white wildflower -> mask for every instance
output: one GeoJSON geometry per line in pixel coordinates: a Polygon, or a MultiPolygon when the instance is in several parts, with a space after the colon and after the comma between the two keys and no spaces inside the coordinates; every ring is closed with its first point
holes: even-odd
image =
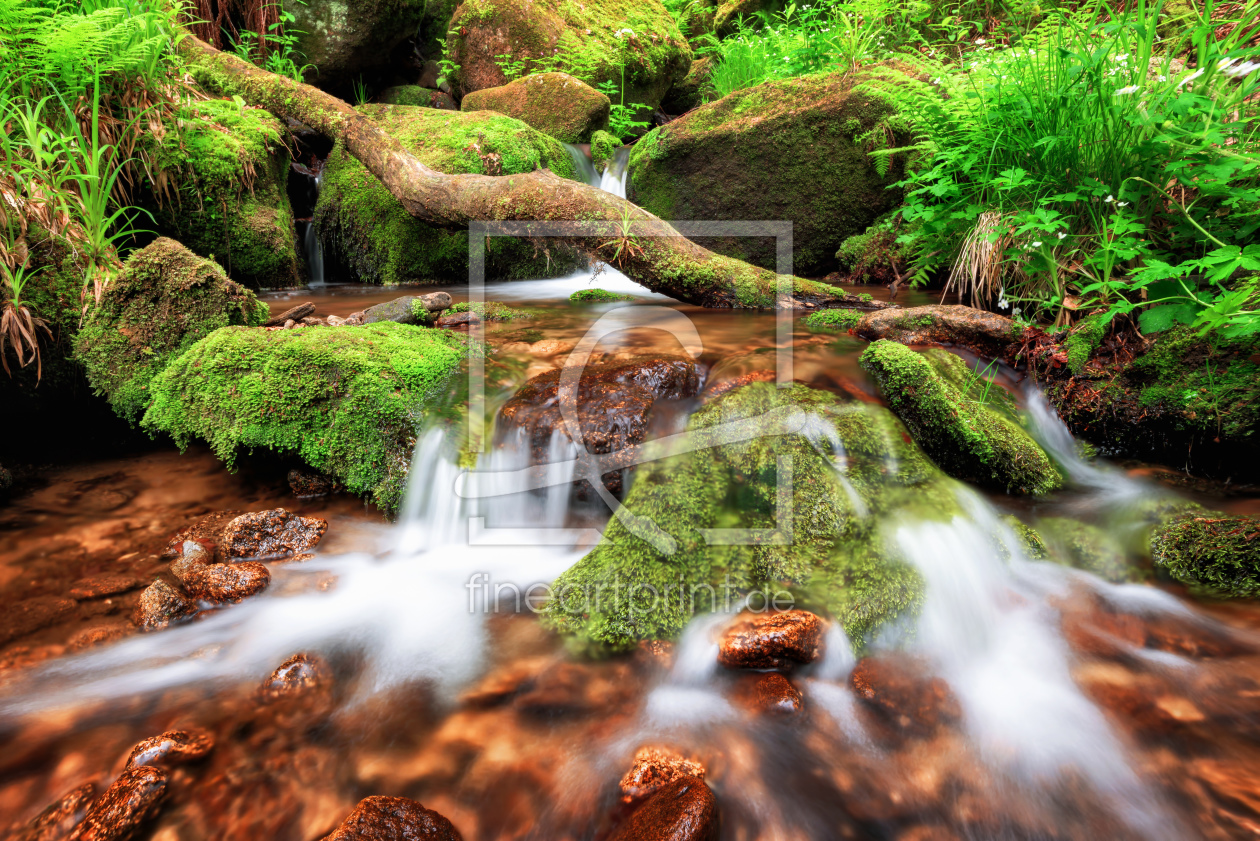
{"type": "Polygon", "coordinates": [[[1105,203],[1111,203],[1115,201],[1114,195],[1108,194],[1104,200],[1105,203]]]}
{"type": "Polygon", "coordinates": [[[1022,312],[1020,308],[1017,307],[1012,309],[1012,318],[1018,318],[1022,312]]]}
{"type": "Polygon", "coordinates": [[[978,38],[974,43],[977,45],[984,45],[987,41],[983,38],[978,38]]]}
{"type": "Polygon", "coordinates": [[[1127,95],[1135,92],[1139,90],[1140,86],[1136,85],[1133,85],[1115,90],[1115,95],[1127,95]]]}
{"type": "Polygon", "coordinates": [[[1118,201],[1120,202],[1116,202],[1116,207],[1121,208],[1129,206],[1130,202],[1118,201]]]}
{"type": "Polygon", "coordinates": [[[1204,74],[1204,69],[1200,68],[1180,81],[1177,86],[1179,88],[1198,78],[1204,74]]]}
{"type": "Polygon", "coordinates": [[[1057,236],[1059,240],[1063,240],[1066,236],[1066,233],[1062,232],[1057,232],[1057,236]]]}
{"type": "Polygon", "coordinates": [[[1043,243],[1040,241],[1035,241],[1031,244],[1033,248],[1038,248],[1042,247],[1043,243]]]}
{"type": "Polygon", "coordinates": [[[1237,78],[1245,76],[1260,68],[1260,63],[1254,62],[1246,61],[1241,64],[1224,69],[1224,73],[1233,78],[1237,78]]]}
{"type": "Polygon", "coordinates": [[[1239,59],[1236,58],[1231,58],[1219,60],[1215,68],[1220,71],[1225,71],[1239,59]]]}

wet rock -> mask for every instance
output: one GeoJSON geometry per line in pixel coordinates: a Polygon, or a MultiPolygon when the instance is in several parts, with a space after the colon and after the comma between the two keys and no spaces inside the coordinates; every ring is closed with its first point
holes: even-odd
{"type": "Polygon", "coordinates": [[[266,566],[259,562],[223,563],[211,563],[214,554],[196,542],[186,540],[182,556],[171,564],[171,570],[189,594],[197,598],[217,603],[238,602],[265,589],[270,581],[270,574],[266,566]]]}
{"type": "Polygon", "coordinates": [[[260,697],[268,701],[302,695],[327,685],[330,678],[330,671],[322,659],[316,656],[305,653],[297,653],[281,664],[262,685],[259,690],[260,697]]]}
{"type": "Polygon", "coordinates": [[[6,606],[0,614],[0,646],[52,625],[77,611],[77,605],[73,600],[47,596],[22,600],[6,606]]]}
{"type": "Polygon", "coordinates": [[[1074,567],[1087,571],[1107,581],[1115,583],[1139,580],[1144,577],[1144,572],[1128,562],[1122,543],[1116,536],[1097,526],[1069,518],[1051,517],[1038,520],[1037,529],[1046,545],[1050,548],[1049,559],[1068,563],[1074,567]]]}
{"type": "Polygon", "coordinates": [[[315,304],[311,302],[307,302],[295,306],[269,319],[262,325],[266,327],[274,327],[286,325],[288,321],[298,322],[307,317],[313,315],[316,309],[315,304]]]}
{"type": "Polygon", "coordinates": [[[718,822],[716,797],[703,781],[693,777],[684,777],[663,786],[624,821],[610,837],[608,841],[708,841],[716,837],[718,822]]]}
{"type": "Polygon", "coordinates": [[[140,629],[146,632],[163,629],[176,622],[196,614],[198,610],[197,605],[165,581],[157,579],[141,594],[133,620],[140,629]]]}
{"type": "Polygon", "coordinates": [[[671,748],[658,746],[644,746],[636,752],[632,767],[628,770],[619,783],[623,801],[627,803],[642,800],[666,785],[682,778],[688,777],[703,780],[706,772],[704,766],[695,760],[689,759],[671,748]]]}
{"type": "Polygon", "coordinates": [[[875,377],[886,400],[924,452],[950,476],[1011,493],[1046,494],[1060,488],[1064,480],[1045,452],[1002,407],[999,387],[994,386],[993,406],[979,400],[974,391],[984,388],[979,379],[973,379],[965,389],[958,383],[967,383],[965,365],[959,357],[939,351],[929,358],[893,341],[881,340],[869,346],[860,357],[860,365],[875,377]]]}
{"type": "Polygon", "coordinates": [[[149,766],[142,766],[125,771],[93,804],[82,821],[68,837],[68,841],[126,841],[136,835],[145,822],[156,816],[166,794],[167,776],[166,771],[149,766]]]}
{"type": "Polygon", "coordinates": [[[441,316],[435,323],[436,327],[449,329],[460,328],[465,328],[481,323],[481,318],[475,312],[468,311],[441,316]]]}
{"type": "Polygon", "coordinates": [[[337,327],[347,325],[348,320],[339,316],[330,314],[325,320],[328,326],[337,327]]]}
{"type": "Polygon", "coordinates": [[[1151,537],[1152,559],[1156,566],[1165,570],[1179,581],[1204,594],[1240,598],[1253,598],[1260,594],[1260,518],[1209,514],[1205,516],[1183,516],[1157,527],[1151,537]]]}
{"type": "Polygon", "coordinates": [[[555,339],[545,339],[531,343],[528,348],[528,352],[532,355],[542,357],[550,357],[568,353],[576,347],[576,342],[555,339]]]}
{"type": "Polygon", "coordinates": [[[240,510],[227,510],[209,514],[190,526],[181,529],[169,539],[162,553],[164,558],[177,558],[183,553],[185,541],[193,541],[211,550],[216,550],[221,542],[223,531],[230,522],[242,514],[240,510]]]}
{"type": "Polygon", "coordinates": [[[957,721],[961,716],[961,709],[947,683],[939,677],[927,675],[925,664],[907,655],[887,654],[860,659],[849,677],[849,685],[859,699],[885,723],[897,731],[916,736],[927,736],[943,725],[957,721]]]}
{"type": "Polygon", "coordinates": [[[318,69],[318,82],[320,87],[348,99],[352,93],[352,82],[363,77],[372,78],[383,71],[397,71],[396,48],[415,32],[424,18],[426,4],[415,0],[387,3],[339,2],[335,0],[308,0],[293,7],[293,32],[298,35],[297,48],[305,60],[318,69]]]}
{"type": "Polygon", "coordinates": [[[442,311],[452,306],[452,300],[450,294],[443,291],[439,291],[418,296],[418,300],[425,310],[431,313],[442,311]]]}
{"type": "Polygon", "coordinates": [[[800,713],[803,708],[803,697],[787,678],[777,673],[771,673],[760,678],[755,685],[755,704],[759,711],[773,715],[790,716],[800,713]]]}
{"type": "Polygon", "coordinates": [[[823,621],[813,613],[801,609],[763,614],[742,614],[724,634],[719,644],[718,662],[728,668],[765,669],[780,669],[811,663],[819,657],[824,628],[823,621]]]}
{"type": "MultiPolygon", "coordinates": [[[[686,357],[644,356],[585,366],[577,383],[575,417],[568,419],[563,418],[559,389],[562,371],[556,368],[532,378],[500,411],[501,434],[506,436],[520,430],[529,442],[532,464],[544,464],[549,460],[552,434],[558,432],[573,440],[575,431],[568,424],[576,420],[585,450],[595,454],[610,454],[643,442],[646,438],[654,404],[659,399],[677,399],[695,395],[699,388],[699,376],[695,363],[686,357]]],[[[621,471],[603,474],[604,486],[614,493],[621,491],[621,471]]]]}
{"type": "Polygon", "coordinates": [[[430,312],[421,302],[419,296],[403,296],[392,301],[375,305],[364,311],[364,323],[370,324],[385,321],[391,321],[396,323],[429,325],[433,321],[430,312]]]}
{"type": "Polygon", "coordinates": [[[110,625],[89,628],[74,634],[69,640],[66,647],[68,652],[73,653],[81,651],[123,638],[131,633],[131,629],[120,625],[110,625]]]}
{"type": "Polygon", "coordinates": [[[196,761],[206,756],[214,746],[214,739],[208,734],[177,730],[165,732],[157,736],[146,739],[135,746],[130,753],[125,766],[127,770],[143,766],[170,767],[196,761]]]}
{"type": "Polygon", "coordinates": [[[298,326],[298,322],[293,319],[286,319],[281,326],[284,329],[293,329],[298,326]]]}
{"type": "Polygon", "coordinates": [[[142,586],[142,580],[129,576],[101,576],[82,579],[76,582],[68,594],[72,598],[78,600],[96,599],[128,592],[142,586]]]}
{"type": "Polygon", "coordinates": [[[44,810],[24,827],[8,837],[8,841],[59,841],[64,838],[83,820],[96,796],[96,783],[88,782],[68,792],[44,810]]]}
{"type": "Polygon", "coordinates": [[[566,73],[550,72],[534,74],[497,87],[480,89],[465,96],[461,103],[461,111],[489,110],[509,115],[563,142],[573,144],[590,142],[593,132],[607,130],[611,103],[607,96],[579,79],[566,73]]]}
{"type": "Polygon", "coordinates": [[[319,542],[327,529],[327,521],[320,518],[297,516],[281,508],[244,514],[231,521],[224,529],[220,551],[225,560],[232,560],[249,558],[266,560],[281,559],[312,548],[319,542]]]}
{"type": "Polygon", "coordinates": [[[1013,342],[1020,340],[1022,331],[1010,318],[970,307],[958,305],[933,305],[900,310],[880,310],[867,314],[853,330],[857,335],[872,341],[886,339],[907,345],[944,344],[965,347],[983,356],[995,358],[1002,357],[1013,342]]]}
{"type": "Polygon", "coordinates": [[[462,841],[462,836],[446,818],[416,801],[401,797],[370,796],[362,800],[333,833],[325,837],[322,841],[462,841]]]}
{"type": "Polygon", "coordinates": [[[287,473],[287,480],[290,488],[294,495],[300,498],[310,498],[322,496],[335,492],[339,486],[332,478],[320,473],[294,468],[287,473]]]}

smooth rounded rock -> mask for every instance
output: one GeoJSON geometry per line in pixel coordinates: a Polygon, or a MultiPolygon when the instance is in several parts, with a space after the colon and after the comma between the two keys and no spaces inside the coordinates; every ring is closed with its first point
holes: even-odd
{"type": "Polygon", "coordinates": [[[156,816],[167,791],[167,772],[147,765],[125,771],[93,804],[82,821],[68,837],[68,841],[127,841],[135,836],[144,823],[156,816]]]}
{"type": "Polygon", "coordinates": [[[703,781],[693,777],[684,777],[669,783],[661,788],[627,819],[618,828],[608,841],[709,841],[717,836],[717,805],[715,796],[703,781]]]}
{"type": "Polygon", "coordinates": [[[462,836],[445,817],[413,800],[401,797],[370,796],[362,800],[333,833],[325,837],[322,841],[462,841],[462,836]]]}
{"type": "Polygon", "coordinates": [[[759,711],[773,715],[792,716],[801,712],[803,708],[803,699],[801,694],[782,674],[772,673],[758,679],[755,689],[755,702],[759,711]]]}
{"type": "Polygon", "coordinates": [[[724,634],[719,644],[718,663],[728,668],[765,669],[780,669],[813,662],[820,656],[824,627],[823,621],[814,614],[802,609],[762,614],[742,614],[724,634]]]}
{"type": "Polygon", "coordinates": [[[297,516],[282,508],[243,514],[228,523],[222,534],[221,554],[225,560],[246,559],[267,560],[284,558],[308,550],[317,544],[327,530],[327,521],[321,518],[297,516]]]}
{"type": "Polygon", "coordinates": [[[143,766],[169,767],[195,761],[207,755],[214,746],[214,739],[207,733],[192,733],[180,730],[172,730],[141,741],[130,752],[126,765],[127,770],[143,766]]]}
{"type": "Polygon", "coordinates": [[[186,597],[165,581],[159,579],[154,581],[141,595],[135,613],[134,622],[145,632],[163,629],[176,622],[194,615],[198,609],[195,603],[186,597]]]}
{"type": "Polygon", "coordinates": [[[659,746],[644,746],[636,752],[633,765],[619,782],[623,801],[628,803],[644,799],[668,784],[685,777],[703,780],[706,770],[701,763],[687,758],[671,748],[659,746]]]}
{"type": "Polygon", "coordinates": [[[298,653],[289,658],[275,670],[259,689],[260,696],[267,700],[274,700],[301,695],[327,684],[329,677],[329,669],[321,658],[305,653],[298,653]]]}
{"type": "Polygon", "coordinates": [[[77,787],[64,795],[45,809],[24,827],[6,838],[10,841],[58,841],[62,839],[82,821],[96,796],[96,783],[88,782],[77,787]]]}

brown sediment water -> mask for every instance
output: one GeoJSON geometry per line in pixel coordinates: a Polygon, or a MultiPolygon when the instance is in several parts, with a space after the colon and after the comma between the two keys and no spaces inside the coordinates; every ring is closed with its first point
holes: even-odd
{"type": "MultiPolygon", "coordinates": [[[[1254,602],[1212,603],[1163,583],[1111,585],[1048,563],[999,563],[984,546],[999,513],[1027,507],[997,494],[982,499],[972,520],[910,522],[896,537],[941,596],[930,601],[907,654],[892,644],[856,666],[842,636],[829,635],[822,660],[785,675],[802,699],[800,714],[766,713],[764,674],[717,667],[718,622],[698,619],[680,640],[597,661],[579,655],[542,626],[526,598],[474,601],[471,574],[521,569],[519,584],[542,583],[582,555],[581,547],[468,546],[467,509],[451,504],[455,468],[432,435],[423,437],[412,484],[427,486],[399,526],[348,494],[299,499],[289,488],[282,458],[244,459],[233,473],[204,448],[167,449],[51,469],[0,508],[0,592],[8,635],[0,645],[0,830],[23,824],[75,787],[113,782],[136,743],[174,729],[207,734],[215,744],[206,756],[169,769],[166,801],[138,836],[173,841],[230,838],[307,841],[325,836],[368,794],[412,797],[449,818],[466,839],[606,839],[633,809],[619,785],[644,746],[663,746],[698,764],[717,799],[721,839],[1228,839],[1254,837],[1260,822],[1260,611],[1254,602]],[[272,564],[268,593],[173,629],[140,636],[129,620],[142,586],[170,572],[161,554],[173,534],[211,513],[279,508],[328,520],[329,530],[309,561],[272,564]],[[320,661],[307,685],[261,689],[273,670],[301,651],[320,661]]],[[[702,310],[656,300],[685,316],[701,338],[705,377],[737,376],[766,367],[758,355],[790,347],[794,378],[859,400],[879,395],[856,361],[865,343],[844,334],[812,333],[796,320],[783,343],[771,314],[702,310]]],[[[1125,500],[1151,497],[1162,468],[1083,466],[1077,485],[1035,508],[1121,529],[1125,500]]],[[[577,342],[612,306],[577,306],[541,289],[512,298],[488,288],[484,297],[542,310],[529,321],[486,325],[494,343],[577,342]]],[[[331,289],[271,299],[273,311],[310,299],[320,315],[345,315],[407,291],[331,289]]],[[[604,353],[684,352],[686,338],[641,325],[609,335],[604,353]]],[[[1204,486],[1194,496],[1216,507],[1253,512],[1256,500],[1204,486]]],[[[571,503],[555,522],[600,525],[602,516],[571,503]]],[[[552,517],[535,501],[514,510],[526,520],[552,517]]],[[[540,367],[559,365],[563,355],[522,351],[540,367]]]]}

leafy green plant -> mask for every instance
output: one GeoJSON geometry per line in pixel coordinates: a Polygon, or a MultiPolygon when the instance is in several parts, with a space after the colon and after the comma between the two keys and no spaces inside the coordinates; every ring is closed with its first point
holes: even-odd
{"type": "Polygon", "coordinates": [[[42,375],[42,363],[38,339],[38,335],[41,330],[51,339],[52,334],[44,320],[33,313],[28,302],[23,299],[22,294],[25,285],[36,272],[27,270],[26,264],[11,268],[0,262],[0,272],[3,276],[6,298],[0,309],[0,361],[6,373],[12,376],[8,361],[8,347],[12,347],[19,366],[24,368],[33,361],[36,365],[37,383],[42,375]]]}
{"type": "Polygon", "coordinates": [[[527,62],[523,59],[516,59],[510,54],[501,54],[495,56],[495,63],[505,75],[507,81],[510,82],[523,77],[529,74],[527,62]]]}
{"type": "Polygon", "coordinates": [[[354,99],[354,104],[358,106],[366,104],[370,98],[368,90],[361,76],[356,79],[352,83],[354,99]]]}

